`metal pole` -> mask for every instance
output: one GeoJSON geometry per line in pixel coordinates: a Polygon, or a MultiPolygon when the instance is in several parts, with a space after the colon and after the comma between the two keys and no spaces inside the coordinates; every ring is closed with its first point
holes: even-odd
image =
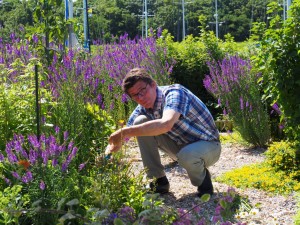
{"type": "Polygon", "coordinates": [[[147,5],[147,0],[145,0],[145,33],[147,35],[145,35],[147,39],[148,35],[148,20],[147,5]]]}
{"type": "Polygon", "coordinates": [[[218,39],[218,25],[219,27],[218,20],[218,11],[217,0],[215,0],[215,8],[216,12],[215,10],[216,24],[216,36],[218,39]]]}
{"type": "Polygon", "coordinates": [[[286,5],[287,7],[285,0],[283,0],[283,20],[286,20],[286,5]]]}
{"type": "Polygon", "coordinates": [[[88,7],[87,0],[83,0],[83,11],[84,27],[84,48],[88,50],[89,53],[90,51],[89,37],[88,20],[88,14],[87,9],[88,7]]]}
{"type": "Polygon", "coordinates": [[[35,98],[36,106],[36,116],[37,132],[37,138],[39,142],[40,138],[40,112],[39,101],[39,97],[38,92],[39,94],[38,88],[39,90],[38,79],[38,67],[39,66],[35,65],[35,92],[36,100],[35,98]]]}
{"type": "Polygon", "coordinates": [[[186,35],[185,32],[185,4],[184,0],[182,0],[182,30],[183,28],[182,33],[182,39],[184,40],[186,35]]]}

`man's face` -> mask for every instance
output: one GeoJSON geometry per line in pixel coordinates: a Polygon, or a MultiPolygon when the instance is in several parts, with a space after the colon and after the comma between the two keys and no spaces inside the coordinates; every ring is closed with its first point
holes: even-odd
{"type": "Polygon", "coordinates": [[[143,81],[138,81],[134,86],[127,90],[131,98],[136,102],[146,108],[153,108],[156,98],[156,84],[157,83],[153,82],[150,84],[147,83],[143,81]]]}

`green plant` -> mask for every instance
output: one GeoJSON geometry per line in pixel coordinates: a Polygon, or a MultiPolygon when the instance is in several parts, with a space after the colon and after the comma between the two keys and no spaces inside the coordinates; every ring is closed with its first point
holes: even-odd
{"type": "Polygon", "coordinates": [[[229,185],[234,186],[240,188],[255,188],[259,189],[264,190],[270,193],[288,194],[294,191],[300,190],[300,182],[295,179],[291,176],[282,171],[277,171],[269,165],[265,163],[255,164],[247,165],[237,169],[228,172],[222,175],[215,180],[226,183],[229,185]]]}
{"type": "Polygon", "coordinates": [[[22,210],[24,210],[29,202],[29,195],[27,194],[22,194],[22,188],[24,188],[20,185],[13,185],[15,186],[5,188],[3,191],[0,191],[0,224],[6,225],[11,224],[19,224],[21,216],[22,216],[22,210]]]}
{"type": "Polygon", "coordinates": [[[113,155],[112,159],[107,159],[104,154],[99,154],[96,158],[96,162],[95,166],[97,167],[98,171],[92,186],[89,190],[91,196],[93,196],[95,206],[101,209],[108,209],[112,211],[115,211],[124,205],[132,207],[136,212],[140,212],[142,209],[142,204],[144,200],[144,196],[146,191],[144,187],[146,185],[143,181],[143,172],[139,174],[133,174],[132,164],[120,159],[124,157],[122,152],[117,152],[119,153],[113,155]]]}
{"type": "MultiPolygon", "coordinates": [[[[34,133],[36,132],[36,122],[35,81],[34,65],[42,65],[34,58],[27,64],[20,59],[22,58],[17,58],[11,63],[10,68],[7,67],[3,64],[0,65],[1,72],[0,89],[0,127],[1,131],[0,136],[0,149],[4,149],[6,142],[13,138],[13,133],[21,133],[24,135],[34,133]]],[[[39,92],[39,97],[45,99],[49,98],[49,93],[44,88],[40,87],[39,92]]],[[[48,103],[44,101],[42,104],[41,114],[45,114],[48,103]]]]}
{"type": "Polygon", "coordinates": [[[205,88],[218,100],[218,104],[224,108],[224,114],[228,115],[233,121],[235,129],[239,132],[245,141],[255,146],[264,146],[270,141],[270,127],[269,116],[267,113],[265,104],[261,99],[261,95],[258,82],[259,74],[253,73],[251,64],[249,60],[244,60],[237,56],[231,56],[233,57],[226,58],[218,62],[214,61],[208,63],[210,70],[210,74],[205,77],[204,82],[205,88]]]}
{"type": "Polygon", "coordinates": [[[281,120],[285,122],[285,132],[291,140],[300,140],[300,100],[298,97],[298,91],[300,87],[300,78],[299,74],[300,68],[300,48],[299,44],[300,40],[300,28],[298,25],[300,21],[300,0],[295,0],[292,5],[289,11],[287,20],[283,21],[278,12],[282,10],[278,3],[274,2],[268,6],[268,13],[271,19],[269,28],[266,30],[260,43],[261,47],[259,54],[255,58],[256,68],[263,73],[262,81],[264,86],[265,98],[270,100],[272,106],[276,101],[282,111],[281,120]]]}
{"type": "Polygon", "coordinates": [[[275,142],[270,145],[265,153],[266,157],[266,163],[267,163],[277,171],[283,171],[287,174],[289,174],[300,169],[300,160],[299,156],[300,152],[299,146],[295,143],[294,143],[283,141],[279,142],[275,142]]]}
{"type": "MultiPolygon", "coordinates": [[[[84,189],[83,183],[80,183],[80,171],[84,169],[84,164],[79,167],[74,167],[74,162],[78,149],[72,140],[68,139],[68,133],[64,132],[62,142],[59,137],[59,129],[55,128],[58,137],[51,135],[48,137],[42,134],[39,138],[34,135],[29,135],[26,138],[21,135],[14,135],[14,139],[6,144],[5,155],[0,152],[0,160],[3,165],[2,178],[6,181],[7,185],[22,185],[22,194],[27,195],[30,200],[30,204],[34,204],[41,210],[29,210],[26,217],[31,219],[35,224],[52,224],[59,215],[48,214],[47,209],[52,209],[62,198],[71,199],[76,197],[80,198],[84,189]]],[[[88,185],[87,181],[84,185],[88,185]]]]}

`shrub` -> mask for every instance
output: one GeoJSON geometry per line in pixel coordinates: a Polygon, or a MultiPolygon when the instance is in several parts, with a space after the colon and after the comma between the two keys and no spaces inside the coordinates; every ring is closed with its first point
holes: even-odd
{"type": "Polygon", "coordinates": [[[28,194],[23,195],[22,192],[22,186],[20,185],[13,185],[15,186],[5,188],[3,191],[0,191],[0,224],[6,224],[4,225],[13,224],[19,224],[22,214],[21,212],[26,206],[29,202],[29,198],[28,194]]]}
{"type": "Polygon", "coordinates": [[[283,141],[279,142],[275,142],[270,145],[265,153],[266,157],[266,163],[270,164],[276,171],[283,171],[288,174],[295,171],[300,170],[300,160],[299,156],[300,150],[298,145],[294,143],[283,141]]]}
{"type": "MultiPolygon", "coordinates": [[[[74,161],[78,150],[73,141],[68,139],[68,134],[64,131],[64,137],[61,142],[59,138],[52,135],[48,137],[42,134],[39,139],[36,135],[30,135],[26,138],[21,135],[15,135],[13,140],[7,143],[4,155],[0,152],[0,161],[3,165],[2,179],[4,179],[8,186],[18,185],[22,185],[22,195],[28,195],[31,204],[35,203],[37,209],[26,214],[26,217],[32,219],[33,223],[38,224],[53,224],[59,215],[55,216],[47,213],[47,209],[53,209],[62,198],[71,199],[78,197],[84,187],[80,183],[81,180],[79,174],[83,168],[84,164],[79,167],[81,168],[74,167],[74,161]]],[[[57,135],[60,129],[56,128],[57,135]]]]}
{"type": "Polygon", "coordinates": [[[124,205],[132,207],[136,212],[140,212],[142,208],[142,204],[144,200],[145,191],[145,183],[143,180],[143,171],[138,174],[133,174],[133,169],[131,163],[126,162],[121,160],[124,156],[122,152],[118,152],[117,154],[114,154],[112,158],[108,159],[102,154],[98,155],[96,158],[95,167],[98,167],[98,172],[95,176],[92,185],[89,189],[90,196],[92,196],[93,204],[101,209],[107,209],[114,212],[116,211],[124,205]]]}
{"type": "Polygon", "coordinates": [[[266,111],[266,106],[262,101],[258,81],[259,75],[252,73],[250,61],[242,59],[236,56],[234,57],[230,57],[218,62],[215,61],[207,63],[210,69],[210,74],[205,77],[204,84],[205,88],[217,99],[219,104],[225,109],[224,114],[228,113],[229,117],[233,120],[235,128],[247,142],[252,144],[255,146],[265,146],[268,142],[270,138],[270,128],[269,117],[266,111]]]}
{"type": "Polygon", "coordinates": [[[289,11],[287,20],[283,21],[279,14],[282,9],[280,7],[278,3],[274,2],[268,6],[271,20],[269,28],[264,32],[263,39],[260,43],[261,49],[255,58],[256,68],[260,70],[263,74],[263,81],[265,96],[272,103],[277,102],[282,111],[281,120],[286,122],[284,130],[290,139],[300,140],[300,98],[298,98],[300,86],[300,78],[299,74],[300,68],[300,28],[298,25],[300,21],[300,0],[294,0],[289,11]]]}

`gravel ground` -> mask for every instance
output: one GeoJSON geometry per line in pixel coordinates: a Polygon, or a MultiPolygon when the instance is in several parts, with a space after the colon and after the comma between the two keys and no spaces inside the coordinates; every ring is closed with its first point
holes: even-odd
{"type": "MultiPolygon", "coordinates": [[[[296,202],[294,197],[294,193],[288,196],[275,195],[271,195],[263,191],[255,189],[243,189],[235,188],[236,192],[241,196],[247,198],[252,206],[258,206],[259,211],[254,221],[252,216],[252,222],[256,222],[253,224],[272,224],[293,225],[293,218],[296,213],[296,202]]],[[[217,200],[230,188],[226,184],[215,182],[214,178],[226,172],[235,168],[238,168],[244,165],[262,161],[264,158],[263,153],[265,149],[251,149],[234,144],[222,144],[222,151],[220,159],[217,163],[209,168],[210,173],[211,172],[215,193],[209,202],[203,204],[202,207],[211,215],[213,215],[217,200]]],[[[171,185],[170,192],[161,196],[164,200],[165,205],[177,208],[190,209],[198,202],[196,201],[197,187],[192,186],[185,170],[167,156],[161,153],[162,161],[165,166],[167,176],[171,185]]],[[[141,171],[143,168],[138,148],[135,142],[130,142],[126,148],[126,152],[136,171],[141,171]]]]}

